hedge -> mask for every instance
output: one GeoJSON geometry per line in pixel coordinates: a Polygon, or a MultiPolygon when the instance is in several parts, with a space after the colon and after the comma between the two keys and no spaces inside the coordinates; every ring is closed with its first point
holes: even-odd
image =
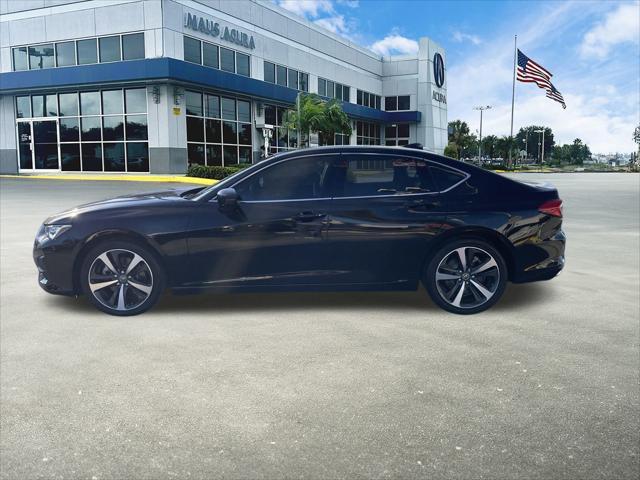
{"type": "Polygon", "coordinates": [[[214,166],[192,165],[188,168],[187,177],[194,177],[212,179],[220,180],[241,170],[250,165],[248,164],[241,164],[236,166],[229,166],[225,167],[219,166],[214,166]]]}

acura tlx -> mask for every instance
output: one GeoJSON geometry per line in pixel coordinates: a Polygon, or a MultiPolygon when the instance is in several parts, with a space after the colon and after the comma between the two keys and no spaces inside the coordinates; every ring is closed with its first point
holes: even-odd
{"type": "Polygon", "coordinates": [[[414,290],[422,283],[434,302],[445,310],[463,315],[485,311],[499,300],[508,281],[517,283],[552,279],[564,266],[565,236],[562,229],[562,202],[555,188],[547,184],[527,184],[464,163],[409,147],[342,146],[313,148],[278,154],[244,169],[212,186],[126,196],[86,204],[48,218],[37,232],[33,252],[41,288],[52,294],[85,295],[101,311],[115,315],[135,315],[151,308],[166,288],[183,293],[192,292],[414,290]]]}

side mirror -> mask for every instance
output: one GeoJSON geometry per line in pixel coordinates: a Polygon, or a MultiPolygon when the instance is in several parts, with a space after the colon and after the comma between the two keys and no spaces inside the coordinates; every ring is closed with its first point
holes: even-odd
{"type": "Polygon", "coordinates": [[[220,209],[231,210],[236,208],[239,197],[238,194],[234,188],[224,188],[217,193],[217,199],[220,209]]]}

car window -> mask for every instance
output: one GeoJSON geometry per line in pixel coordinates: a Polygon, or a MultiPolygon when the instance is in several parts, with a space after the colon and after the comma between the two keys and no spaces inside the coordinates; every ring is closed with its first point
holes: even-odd
{"type": "Polygon", "coordinates": [[[333,157],[323,156],[310,156],[301,158],[289,159],[266,168],[243,180],[235,187],[241,201],[285,200],[323,198],[329,196],[325,189],[327,168],[333,157]]]}
{"type": "Polygon", "coordinates": [[[335,197],[353,197],[391,195],[400,195],[435,191],[429,172],[428,164],[424,160],[397,156],[375,155],[345,155],[334,163],[327,176],[327,183],[330,187],[335,197]]]}
{"type": "Polygon", "coordinates": [[[443,191],[449,189],[457,183],[461,181],[465,177],[462,173],[447,169],[443,168],[435,167],[431,167],[430,170],[435,183],[437,186],[439,191],[443,191]]]}

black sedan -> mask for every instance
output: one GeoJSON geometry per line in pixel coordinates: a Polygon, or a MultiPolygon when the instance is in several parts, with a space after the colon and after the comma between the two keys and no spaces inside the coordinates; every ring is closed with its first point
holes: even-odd
{"type": "Polygon", "coordinates": [[[322,147],[279,154],[243,170],[213,186],[122,197],[83,205],[47,219],[37,234],[33,254],[39,273],[39,284],[46,292],[68,295],[85,294],[99,310],[116,315],[135,315],[152,307],[166,287],[176,292],[234,291],[416,290],[421,281],[436,304],[453,313],[468,314],[484,311],[498,301],[508,281],[523,282],[552,279],[564,266],[565,235],[562,230],[562,202],[553,186],[523,183],[453,160],[415,149],[388,147],[322,147]]]}

